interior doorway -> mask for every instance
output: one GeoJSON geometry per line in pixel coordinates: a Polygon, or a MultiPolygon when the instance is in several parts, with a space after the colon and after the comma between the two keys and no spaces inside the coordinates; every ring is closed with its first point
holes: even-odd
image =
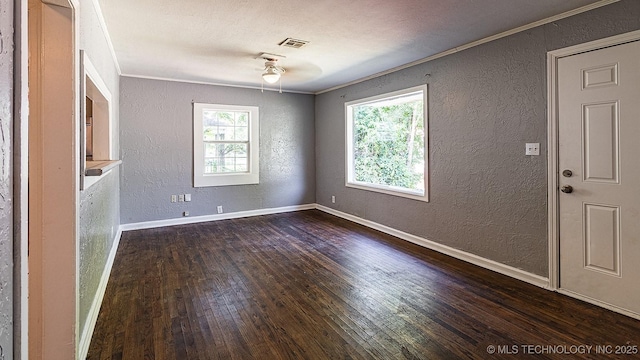
{"type": "Polygon", "coordinates": [[[549,53],[550,78],[550,168],[550,277],[552,285],[560,292],[640,319],[640,293],[636,285],[640,280],[640,207],[640,168],[637,164],[638,142],[640,135],[640,102],[640,73],[636,62],[640,56],[640,31],[549,53]]]}

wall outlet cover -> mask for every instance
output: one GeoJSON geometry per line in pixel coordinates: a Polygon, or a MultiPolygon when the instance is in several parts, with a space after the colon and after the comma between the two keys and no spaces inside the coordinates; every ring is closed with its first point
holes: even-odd
{"type": "Polygon", "coordinates": [[[526,143],[525,155],[531,155],[536,156],[540,154],[540,144],[538,143],[526,143]]]}

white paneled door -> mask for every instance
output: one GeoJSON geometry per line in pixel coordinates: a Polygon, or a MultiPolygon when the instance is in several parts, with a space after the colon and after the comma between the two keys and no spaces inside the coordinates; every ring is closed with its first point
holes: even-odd
{"type": "Polygon", "coordinates": [[[560,273],[560,289],[640,315],[640,40],[629,43],[558,59],[558,120],[559,147],[560,273]]]}

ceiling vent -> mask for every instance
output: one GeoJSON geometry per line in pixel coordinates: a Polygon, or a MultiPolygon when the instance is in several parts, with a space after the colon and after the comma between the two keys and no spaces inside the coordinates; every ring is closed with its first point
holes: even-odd
{"type": "Polygon", "coordinates": [[[287,38],[279,44],[281,46],[299,49],[300,48],[308,44],[309,42],[310,41],[298,40],[300,39],[287,38]]]}

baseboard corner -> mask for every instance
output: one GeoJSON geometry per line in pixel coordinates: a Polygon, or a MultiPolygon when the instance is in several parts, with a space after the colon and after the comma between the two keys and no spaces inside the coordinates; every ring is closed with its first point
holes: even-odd
{"type": "Polygon", "coordinates": [[[549,279],[545,277],[517,268],[501,263],[430,240],[365,219],[320,204],[316,204],[316,209],[327,213],[362,225],[402,239],[432,250],[452,257],[484,268],[542,288],[549,289],[549,279]]]}

